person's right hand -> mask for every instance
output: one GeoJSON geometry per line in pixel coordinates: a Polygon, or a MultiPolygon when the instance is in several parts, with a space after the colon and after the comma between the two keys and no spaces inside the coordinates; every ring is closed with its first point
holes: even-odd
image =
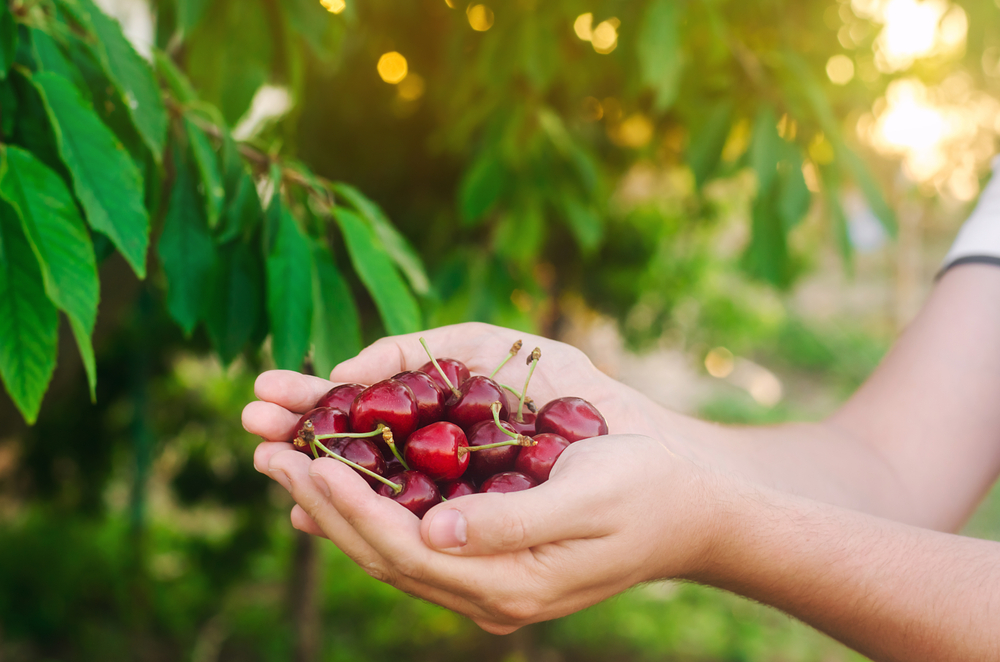
{"type": "Polygon", "coordinates": [[[505,634],[529,623],[556,618],[585,608],[641,582],[668,577],[698,577],[710,565],[716,542],[715,516],[730,497],[718,490],[726,485],[651,438],[634,435],[611,435],[573,443],[557,460],[549,481],[527,491],[505,494],[476,494],[453,499],[433,507],[421,521],[403,506],[379,495],[353,470],[331,458],[312,459],[285,444],[261,443],[255,455],[255,466],[285,487],[298,504],[291,514],[295,528],[330,539],[372,576],[399,589],[467,616],[490,633],[505,634]]]}

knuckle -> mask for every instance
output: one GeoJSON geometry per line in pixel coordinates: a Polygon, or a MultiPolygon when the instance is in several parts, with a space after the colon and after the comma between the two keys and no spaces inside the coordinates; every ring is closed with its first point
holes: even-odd
{"type": "Polygon", "coordinates": [[[376,562],[370,562],[362,565],[362,567],[369,576],[381,582],[395,586],[397,584],[397,580],[395,576],[380,564],[376,562]]]}
{"type": "Polygon", "coordinates": [[[501,621],[510,624],[526,624],[532,622],[537,616],[539,612],[539,607],[537,603],[533,598],[523,597],[508,597],[507,599],[498,601],[494,606],[491,612],[497,615],[501,621]]]}
{"type": "Polygon", "coordinates": [[[396,569],[398,573],[407,578],[414,581],[421,581],[424,574],[424,569],[422,564],[411,556],[398,558],[395,562],[396,569]]]}
{"type": "Polygon", "coordinates": [[[527,529],[525,521],[519,512],[509,510],[504,512],[501,520],[495,534],[497,538],[496,542],[501,549],[520,549],[527,539],[527,529]]]}

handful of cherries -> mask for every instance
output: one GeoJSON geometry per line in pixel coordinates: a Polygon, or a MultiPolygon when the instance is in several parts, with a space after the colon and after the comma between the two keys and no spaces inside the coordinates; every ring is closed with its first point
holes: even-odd
{"type": "Polygon", "coordinates": [[[522,349],[520,339],[490,376],[472,376],[462,361],[433,358],[423,339],[419,339],[430,360],[416,371],[407,371],[367,387],[356,384],[342,384],[331,389],[298,422],[293,447],[314,457],[330,456],[354,468],[380,494],[398,502],[420,517],[440,501],[474,493],[513,492],[528,489],[546,481],[557,458],[570,444],[581,439],[608,434],[608,425],[599,411],[583,398],[565,397],[552,400],[538,411],[526,392],[541,353],[537,347],[527,359],[528,373],[521,391],[492,379],[506,362],[522,349]]]}

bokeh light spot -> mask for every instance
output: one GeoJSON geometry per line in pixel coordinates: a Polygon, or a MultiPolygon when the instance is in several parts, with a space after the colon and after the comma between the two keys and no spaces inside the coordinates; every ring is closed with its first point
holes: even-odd
{"type": "Polygon", "coordinates": [[[724,378],[729,376],[733,371],[735,363],[733,353],[725,347],[716,347],[708,352],[705,359],[705,368],[710,375],[717,378],[724,378]]]}
{"type": "Polygon", "coordinates": [[[494,22],[494,12],[487,6],[482,4],[478,4],[469,7],[467,11],[467,17],[472,28],[477,31],[484,32],[490,29],[494,22]]]}
{"type": "Polygon", "coordinates": [[[849,57],[843,54],[838,54],[831,57],[828,61],[826,67],[826,72],[830,81],[837,85],[845,85],[853,79],[855,71],[853,60],[849,57]]]}
{"type": "Polygon", "coordinates": [[[328,11],[334,14],[339,14],[345,10],[346,6],[345,0],[320,0],[320,4],[328,11]]]}
{"type": "Polygon", "coordinates": [[[613,18],[601,22],[594,28],[591,39],[591,42],[595,51],[601,54],[608,54],[616,49],[618,36],[617,28],[620,23],[617,19],[613,18]]]}
{"type": "Polygon", "coordinates": [[[577,17],[574,22],[574,31],[578,38],[585,41],[591,41],[593,32],[592,26],[593,20],[593,14],[588,12],[577,17]]]}
{"type": "Polygon", "coordinates": [[[604,115],[604,110],[599,100],[594,97],[587,96],[583,102],[583,111],[585,121],[592,122],[599,121],[604,115]]]}
{"type": "Polygon", "coordinates": [[[408,73],[408,65],[407,61],[403,55],[395,51],[391,51],[383,54],[380,58],[377,65],[377,70],[382,80],[391,84],[398,84],[406,78],[408,73]]]}
{"type": "Polygon", "coordinates": [[[410,74],[398,85],[397,92],[400,98],[406,101],[414,101],[423,96],[425,88],[425,82],[423,78],[417,74],[410,74]]]}

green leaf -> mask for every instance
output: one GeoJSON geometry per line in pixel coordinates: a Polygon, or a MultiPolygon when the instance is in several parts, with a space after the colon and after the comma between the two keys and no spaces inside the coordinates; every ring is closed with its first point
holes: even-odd
{"type": "Polygon", "coordinates": [[[227,365],[241,352],[254,335],[263,314],[263,281],[260,256],[245,242],[235,242],[219,249],[219,255],[212,272],[209,304],[206,311],[206,326],[209,337],[222,362],[227,365]]]}
{"type": "Polygon", "coordinates": [[[86,84],[77,68],[71,65],[55,40],[48,34],[41,30],[32,28],[30,31],[32,48],[39,71],[51,71],[75,82],[81,90],[85,88],[86,84]]]}
{"type": "Polygon", "coordinates": [[[877,181],[865,162],[852,150],[838,139],[834,144],[838,160],[851,175],[854,181],[858,185],[875,214],[882,223],[888,233],[892,236],[896,235],[898,225],[895,212],[886,200],[877,181]]]}
{"type": "Polygon", "coordinates": [[[11,12],[6,2],[0,3],[0,79],[6,78],[8,72],[15,61],[18,45],[18,34],[17,25],[11,12]]]}
{"type": "Polygon", "coordinates": [[[125,37],[119,24],[100,10],[92,0],[76,0],[87,13],[97,39],[95,50],[109,78],[121,93],[127,111],[143,140],[154,156],[157,163],[161,162],[166,139],[168,118],[161,94],[151,67],[134,49],[125,37]]]}
{"type": "Polygon", "coordinates": [[[541,204],[535,200],[529,199],[521,202],[516,208],[504,213],[500,221],[497,225],[494,243],[497,253],[506,260],[525,266],[533,265],[544,243],[546,224],[541,204]]]}
{"type": "Polygon", "coordinates": [[[208,226],[213,229],[217,226],[226,195],[216,153],[211,144],[208,137],[189,117],[184,117],[184,124],[189,140],[191,149],[200,177],[206,204],[208,226]]]}
{"type": "Polygon", "coordinates": [[[785,143],[785,157],[781,162],[779,174],[779,196],[777,208],[780,217],[786,231],[790,230],[800,222],[809,209],[812,197],[805,180],[802,170],[802,160],[797,148],[793,144],[785,143]]]}
{"type": "Polygon", "coordinates": [[[839,196],[839,187],[831,187],[829,181],[825,181],[823,189],[827,212],[830,219],[845,270],[851,276],[854,272],[854,253],[848,229],[847,218],[839,196]]]}
{"type": "Polygon", "coordinates": [[[335,193],[345,200],[366,218],[390,255],[406,277],[414,291],[422,296],[429,292],[429,280],[420,257],[407,240],[395,227],[377,204],[366,197],[354,187],[343,183],[337,183],[332,186],[335,193]]]}
{"type": "Polygon", "coordinates": [[[397,335],[418,331],[421,325],[420,311],[416,301],[391,263],[391,259],[363,219],[349,210],[337,207],[334,211],[334,215],[342,231],[351,260],[355,270],[371,295],[389,334],[397,335]]]}
{"type": "Polygon", "coordinates": [[[177,4],[178,24],[178,29],[185,35],[189,33],[200,21],[203,17],[207,8],[212,0],[178,0],[177,4]]]}
{"type": "Polygon", "coordinates": [[[498,200],[505,187],[505,171],[503,165],[495,152],[491,150],[483,152],[467,172],[460,185],[459,192],[459,212],[465,225],[476,225],[498,200]]]}
{"type": "Polygon", "coordinates": [[[174,149],[175,180],[172,190],[162,232],[157,247],[157,252],[167,280],[167,307],[170,314],[189,337],[204,313],[208,293],[205,286],[209,279],[215,259],[215,249],[207,226],[205,210],[197,190],[197,178],[190,163],[179,150],[174,149]]]}
{"type": "Polygon", "coordinates": [[[312,242],[313,286],[313,305],[312,330],[313,360],[316,374],[326,378],[336,365],[360,352],[362,348],[359,316],[348,285],[337,268],[329,251],[318,242],[312,242]]]}
{"type": "Polygon", "coordinates": [[[14,210],[0,201],[0,373],[8,393],[26,421],[31,425],[36,421],[43,397],[55,368],[58,339],[58,314],[56,308],[46,296],[41,273],[33,251],[22,231],[14,210]]]}
{"type": "Polygon", "coordinates": [[[752,219],[751,240],[744,257],[744,266],[751,275],[770,283],[777,287],[786,287],[791,279],[791,267],[788,253],[785,230],[774,204],[774,193],[757,197],[752,210],[752,219]]]}
{"type": "Polygon", "coordinates": [[[312,329],[313,299],[313,281],[312,254],[307,240],[288,211],[283,208],[273,249],[267,257],[267,305],[272,338],[272,352],[277,366],[282,369],[299,370],[308,348],[312,329]]]}
{"type": "Polygon", "coordinates": [[[777,172],[777,165],[780,158],[782,140],[777,131],[777,117],[770,106],[762,106],[758,112],[754,125],[752,141],[749,152],[750,163],[756,173],[758,185],[757,196],[763,196],[769,194],[777,172]]]}
{"type": "Polygon", "coordinates": [[[154,47],[153,52],[154,68],[166,84],[178,102],[186,105],[198,100],[198,96],[187,77],[175,64],[168,54],[154,47]]]}
{"type": "MultiPolygon", "coordinates": [[[[238,185],[223,215],[222,227],[217,232],[217,243],[225,243],[241,236],[248,236],[254,232],[261,223],[264,214],[256,188],[252,178],[246,171],[242,169],[238,185]]],[[[266,239],[270,243],[270,236],[266,239]]]]}
{"type": "Polygon", "coordinates": [[[680,13],[679,0],[654,0],[649,5],[644,16],[637,43],[637,50],[642,82],[654,90],[655,95],[653,106],[657,112],[663,112],[671,106],[676,98],[684,63],[680,30],[680,13]]]}
{"type": "Polygon", "coordinates": [[[585,204],[574,196],[568,194],[561,197],[561,206],[565,220],[581,249],[586,254],[592,253],[600,243],[603,236],[603,224],[600,217],[593,208],[585,204]]]}
{"type": "Polygon", "coordinates": [[[0,151],[0,196],[10,204],[20,219],[23,231],[39,265],[48,298],[67,315],[87,373],[91,397],[96,395],[96,365],[91,338],[96,321],[99,296],[99,283],[95,254],[88,232],[72,196],[60,177],[49,169],[30,153],[13,146],[0,151]]]}
{"type": "Polygon", "coordinates": [[[107,235],[141,279],[145,277],[145,261],[149,238],[149,221],[144,204],[143,182],[139,171],[121,144],[86,104],[74,86],[62,77],[49,73],[40,73],[33,77],[36,89],[40,92],[50,121],[54,130],[61,157],[72,176],[74,190],[83,207],[91,227],[107,235]]]}
{"type": "Polygon", "coordinates": [[[695,129],[692,133],[687,155],[689,165],[694,175],[696,183],[700,188],[714,172],[720,159],[722,150],[729,132],[732,112],[732,104],[728,101],[722,101],[708,109],[705,118],[695,129]]]}

